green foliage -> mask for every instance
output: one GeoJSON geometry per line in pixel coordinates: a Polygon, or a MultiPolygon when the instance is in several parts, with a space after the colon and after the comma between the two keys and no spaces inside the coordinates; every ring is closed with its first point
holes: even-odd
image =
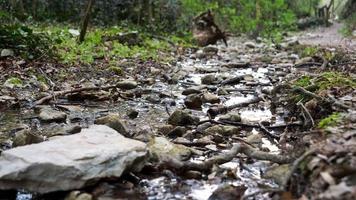
{"type": "Polygon", "coordinates": [[[333,87],[347,87],[356,88],[356,79],[349,76],[345,74],[338,72],[325,72],[318,78],[317,78],[315,82],[319,88],[320,90],[327,89],[333,87]]]}
{"type": "Polygon", "coordinates": [[[321,120],[318,124],[318,128],[324,129],[328,127],[338,125],[336,124],[340,121],[341,117],[341,114],[336,112],[337,113],[333,113],[327,117],[321,120]]]}
{"type": "Polygon", "coordinates": [[[352,32],[356,29],[356,13],[353,13],[352,15],[345,20],[345,22],[344,27],[339,31],[345,36],[352,36],[352,32]]]}
{"type": "Polygon", "coordinates": [[[313,46],[309,46],[304,48],[303,49],[301,53],[301,57],[311,57],[316,56],[319,51],[320,51],[318,47],[313,46]]]}
{"type": "Polygon", "coordinates": [[[301,77],[293,84],[300,87],[306,87],[310,85],[311,83],[311,79],[313,79],[309,76],[303,76],[301,77]]]}
{"type": "Polygon", "coordinates": [[[22,87],[23,83],[24,82],[20,79],[16,77],[12,77],[10,78],[5,81],[5,85],[8,85],[12,87],[14,86],[17,87],[22,87]]]}
{"type": "Polygon", "coordinates": [[[220,0],[216,1],[190,0],[182,0],[182,9],[183,11],[181,20],[182,20],[186,23],[190,21],[196,15],[203,11],[210,9],[215,13],[217,22],[231,32],[238,33],[248,33],[255,36],[261,33],[268,37],[273,37],[281,31],[293,29],[294,28],[295,16],[287,6],[286,2],[283,0],[236,0],[224,1],[220,0]]]}
{"type": "Polygon", "coordinates": [[[47,27],[45,28],[53,40],[57,42],[56,48],[58,51],[60,59],[65,63],[71,63],[71,64],[79,62],[87,64],[92,64],[97,59],[105,59],[109,61],[125,58],[136,58],[144,60],[152,59],[155,60],[160,60],[159,53],[161,51],[167,50],[171,47],[168,42],[151,38],[147,35],[142,35],[143,41],[141,45],[128,46],[127,44],[123,44],[116,40],[105,41],[103,38],[107,36],[119,34],[121,32],[125,32],[128,30],[117,27],[107,28],[99,28],[89,31],[84,42],[80,44],[77,43],[77,36],[70,33],[70,29],[67,27],[47,27]]]}
{"type": "Polygon", "coordinates": [[[12,49],[17,54],[26,59],[47,58],[54,55],[51,47],[52,43],[50,39],[47,34],[39,33],[34,32],[32,29],[26,26],[18,25],[0,25],[0,49],[4,48],[12,49]]]}

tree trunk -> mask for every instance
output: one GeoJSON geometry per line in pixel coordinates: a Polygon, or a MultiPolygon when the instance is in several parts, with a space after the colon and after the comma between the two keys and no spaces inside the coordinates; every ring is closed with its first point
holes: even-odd
{"type": "Polygon", "coordinates": [[[82,21],[82,25],[79,38],[79,43],[82,43],[84,41],[87,29],[89,22],[91,12],[93,4],[94,4],[94,0],[89,0],[87,5],[84,17],[82,21]]]}

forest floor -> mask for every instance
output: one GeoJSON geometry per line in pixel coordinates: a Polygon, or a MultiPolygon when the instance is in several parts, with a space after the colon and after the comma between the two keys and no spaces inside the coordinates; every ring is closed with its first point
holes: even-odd
{"type": "MultiPolygon", "coordinates": [[[[91,65],[70,66],[46,61],[29,62],[16,58],[0,58],[0,80],[2,84],[0,92],[0,143],[3,151],[34,143],[45,143],[50,137],[63,137],[86,128],[108,116],[118,115],[119,119],[104,122],[129,138],[145,142],[156,159],[151,159],[141,172],[132,172],[119,179],[102,180],[89,187],[81,189],[76,194],[85,194],[96,199],[225,199],[355,199],[356,195],[356,133],[355,52],[354,47],[355,41],[344,43],[335,30],[340,25],[336,24],[332,27],[288,37],[279,45],[270,44],[266,41],[252,41],[244,37],[230,38],[228,47],[221,44],[200,48],[173,47],[159,56],[173,55],[173,61],[144,61],[137,59],[123,59],[117,62],[121,72],[104,68],[105,59],[99,58],[91,65]],[[46,113],[46,117],[61,121],[50,123],[39,113],[46,113]],[[74,90],[91,87],[78,92],[74,90]],[[19,78],[8,81],[12,76],[19,78]],[[340,41],[345,48],[339,48],[340,41]]],[[[19,189],[16,195],[18,199],[60,199],[68,193],[56,193],[43,196],[19,189]]]]}

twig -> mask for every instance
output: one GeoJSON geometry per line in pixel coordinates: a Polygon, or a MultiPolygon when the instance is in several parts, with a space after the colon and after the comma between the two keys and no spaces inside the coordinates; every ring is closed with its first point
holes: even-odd
{"type": "Polygon", "coordinates": [[[186,162],[182,162],[178,160],[172,159],[162,161],[161,165],[174,169],[181,171],[195,170],[198,171],[209,172],[214,165],[220,165],[228,162],[232,160],[238,153],[242,153],[251,158],[259,160],[263,160],[270,161],[275,163],[284,164],[292,162],[294,160],[292,157],[267,153],[254,148],[247,144],[243,143],[236,144],[228,151],[212,157],[201,163],[192,162],[188,161],[186,162]]]}
{"type": "Polygon", "coordinates": [[[85,91],[105,90],[106,90],[118,87],[115,85],[110,85],[112,86],[98,87],[94,87],[78,88],[70,90],[58,91],[52,93],[54,94],[51,94],[40,99],[34,102],[33,107],[37,105],[43,104],[44,103],[56,97],[61,96],[68,94],[80,92],[85,91]]]}
{"type": "Polygon", "coordinates": [[[298,102],[297,105],[301,107],[307,115],[312,125],[313,128],[315,126],[315,122],[314,122],[313,118],[308,110],[304,105],[302,102],[298,102]]]}
{"type": "Polygon", "coordinates": [[[274,139],[279,140],[280,138],[280,136],[274,134],[267,129],[262,123],[263,122],[259,122],[260,129],[265,133],[272,143],[276,143],[274,140],[274,139]]]}

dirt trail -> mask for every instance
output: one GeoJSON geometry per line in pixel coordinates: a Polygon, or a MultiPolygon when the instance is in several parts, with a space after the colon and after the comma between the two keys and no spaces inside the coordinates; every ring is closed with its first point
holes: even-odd
{"type": "Polygon", "coordinates": [[[299,34],[300,38],[300,42],[301,44],[312,45],[322,46],[335,47],[340,47],[349,51],[355,51],[356,49],[356,39],[355,37],[345,38],[340,31],[342,30],[343,26],[343,24],[338,22],[334,22],[330,27],[318,27],[311,29],[309,29],[299,34]]]}

